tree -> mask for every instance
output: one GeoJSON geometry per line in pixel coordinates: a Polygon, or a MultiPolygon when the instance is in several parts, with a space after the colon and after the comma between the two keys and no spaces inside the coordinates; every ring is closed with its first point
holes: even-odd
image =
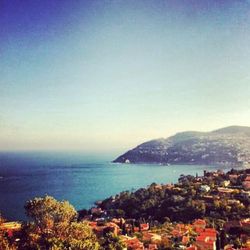
{"type": "Polygon", "coordinates": [[[76,250],[81,249],[92,250],[99,249],[99,245],[96,238],[95,234],[93,234],[92,230],[88,225],[86,222],[72,222],[65,232],[64,237],[66,239],[66,243],[67,249],[76,250]]]}
{"type": "Polygon", "coordinates": [[[61,202],[49,196],[46,196],[42,198],[36,198],[27,202],[25,206],[26,213],[32,220],[23,227],[23,235],[21,243],[21,247],[28,249],[51,249],[49,250],[66,249],[76,250],[78,249],[95,250],[100,249],[96,237],[86,222],[77,222],[77,213],[73,206],[66,201],[61,202]]]}
{"type": "Polygon", "coordinates": [[[105,234],[101,241],[101,245],[103,249],[108,250],[122,250],[126,247],[125,243],[121,240],[119,236],[117,236],[110,232],[109,232],[105,234]]]}
{"type": "Polygon", "coordinates": [[[46,233],[50,230],[56,229],[60,234],[60,229],[64,229],[63,226],[67,227],[69,223],[76,220],[77,216],[77,213],[73,206],[68,203],[70,202],[64,201],[60,202],[50,196],[46,196],[43,198],[35,198],[27,202],[25,206],[26,214],[33,219],[35,224],[38,226],[42,233],[46,233]]]}

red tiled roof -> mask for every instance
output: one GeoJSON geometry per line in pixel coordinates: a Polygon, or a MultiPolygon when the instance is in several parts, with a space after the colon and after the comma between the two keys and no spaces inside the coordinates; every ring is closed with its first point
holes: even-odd
{"type": "Polygon", "coordinates": [[[217,233],[215,229],[211,228],[206,228],[202,234],[203,234],[210,237],[216,237],[217,233]]]}
{"type": "Polygon", "coordinates": [[[194,221],[193,225],[206,225],[206,221],[201,219],[198,219],[194,221]]]}
{"type": "Polygon", "coordinates": [[[97,222],[91,221],[88,222],[88,223],[90,227],[96,227],[97,226],[97,222]]]}
{"type": "Polygon", "coordinates": [[[199,234],[203,232],[203,228],[201,228],[197,227],[196,229],[195,227],[195,231],[198,235],[199,234]]]}
{"type": "Polygon", "coordinates": [[[147,223],[142,223],[144,224],[140,224],[141,229],[142,231],[150,229],[149,228],[149,224],[147,223]]]}
{"type": "Polygon", "coordinates": [[[181,228],[185,228],[187,226],[184,224],[177,224],[176,227],[181,228]]]}
{"type": "Polygon", "coordinates": [[[203,235],[200,235],[196,237],[196,241],[200,241],[205,242],[205,241],[207,237],[203,235]]]}
{"type": "Polygon", "coordinates": [[[173,229],[172,232],[173,237],[174,236],[179,236],[183,234],[179,231],[180,230],[173,229]]]}
{"type": "Polygon", "coordinates": [[[199,235],[196,240],[196,242],[197,244],[205,246],[205,245],[210,246],[214,245],[215,241],[209,240],[206,239],[206,237],[204,238],[199,239],[198,237],[200,237],[199,235]]]}
{"type": "Polygon", "coordinates": [[[182,242],[183,244],[187,244],[189,241],[189,237],[187,236],[183,236],[182,238],[182,242]]]}
{"type": "Polygon", "coordinates": [[[142,241],[141,243],[138,238],[133,238],[131,239],[126,239],[125,242],[127,246],[133,249],[144,249],[142,241]]]}
{"type": "Polygon", "coordinates": [[[109,227],[114,227],[119,229],[120,228],[117,224],[112,222],[109,222],[105,225],[109,227]]]}
{"type": "Polygon", "coordinates": [[[187,247],[186,250],[197,250],[197,247],[195,246],[189,246],[191,247],[187,247]]]}

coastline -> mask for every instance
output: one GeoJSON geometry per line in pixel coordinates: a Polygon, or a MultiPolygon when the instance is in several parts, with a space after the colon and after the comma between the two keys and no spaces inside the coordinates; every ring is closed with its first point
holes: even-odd
{"type": "MultiPolygon", "coordinates": [[[[240,238],[241,246],[246,247],[250,246],[250,234],[247,236],[248,232],[250,233],[249,200],[250,196],[250,168],[243,170],[230,169],[232,170],[225,172],[221,170],[213,171],[208,171],[204,170],[203,175],[182,175],[178,178],[178,182],[174,184],[170,183],[159,184],[153,183],[147,187],[132,191],[124,191],[120,193],[103,200],[98,201],[95,206],[88,210],[85,209],[78,211],[78,223],[84,223],[90,227],[99,240],[109,236],[105,232],[109,232],[116,237],[120,238],[122,243],[134,249],[146,249],[150,246],[156,249],[163,244],[173,244],[184,249],[190,249],[187,247],[194,247],[191,249],[202,249],[201,246],[205,247],[204,249],[219,249],[224,248],[230,242],[236,247],[240,238]],[[165,243],[166,229],[168,241],[165,243]],[[224,239],[226,235],[230,241],[224,239]],[[235,222],[236,218],[238,222],[236,226],[235,222]],[[234,239],[236,234],[237,240],[234,239]]],[[[8,230],[13,232],[11,237],[17,237],[15,232],[19,232],[26,223],[8,222],[1,225],[2,230],[8,230]]],[[[44,199],[53,199],[53,197],[44,197],[44,199]]]]}

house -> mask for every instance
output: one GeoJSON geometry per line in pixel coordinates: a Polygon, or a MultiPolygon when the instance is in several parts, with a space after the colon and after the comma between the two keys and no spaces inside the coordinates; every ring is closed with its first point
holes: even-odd
{"type": "Polygon", "coordinates": [[[247,247],[250,249],[250,235],[245,234],[241,234],[240,237],[241,242],[247,247]]]}
{"type": "Polygon", "coordinates": [[[125,219],[123,218],[114,218],[113,217],[112,222],[118,225],[123,225],[125,223],[125,219]]]}
{"type": "Polygon", "coordinates": [[[197,246],[198,250],[216,250],[216,231],[213,229],[206,229],[205,231],[200,234],[200,235],[196,237],[196,240],[195,245],[197,246]]]}
{"type": "Polygon", "coordinates": [[[239,200],[233,199],[229,199],[228,202],[229,205],[239,205],[241,202],[239,200]]]}
{"type": "Polygon", "coordinates": [[[221,194],[230,194],[234,192],[234,189],[226,188],[222,187],[218,187],[218,192],[221,194]]]}
{"type": "Polygon", "coordinates": [[[196,241],[195,243],[197,247],[198,250],[216,250],[216,246],[215,241],[211,240],[209,237],[203,236],[198,236],[196,237],[196,241]]]}
{"type": "Polygon", "coordinates": [[[199,235],[200,234],[205,230],[202,228],[197,227],[199,228],[194,228],[194,229],[197,235],[198,234],[199,235]]]}
{"type": "Polygon", "coordinates": [[[245,219],[241,220],[241,224],[243,229],[250,230],[250,218],[245,219]]]}
{"type": "Polygon", "coordinates": [[[181,237],[186,234],[187,234],[190,228],[190,225],[181,224],[177,224],[173,230],[172,231],[172,235],[175,237],[181,237]]]}
{"type": "Polygon", "coordinates": [[[183,236],[182,239],[182,243],[183,245],[187,245],[188,244],[190,240],[189,236],[183,236]]]}
{"type": "Polygon", "coordinates": [[[208,203],[213,203],[215,199],[216,200],[219,200],[221,198],[217,195],[205,195],[201,197],[208,203]]]}
{"type": "Polygon", "coordinates": [[[93,207],[92,207],[90,211],[91,211],[91,214],[100,215],[104,212],[103,211],[101,208],[93,207]]]}
{"type": "Polygon", "coordinates": [[[226,180],[222,182],[222,184],[224,187],[228,187],[230,185],[230,181],[228,180],[226,180]]]}
{"type": "Polygon", "coordinates": [[[110,231],[115,235],[116,235],[120,234],[121,230],[119,226],[116,224],[112,222],[108,222],[106,225],[106,229],[110,231]]]}
{"type": "Polygon", "coordinates": [[[173,189],[174,187],[174,185],[172,184],[167,184],[163,186],[165,187],[164,188],[168,189],[169,190],[173,189]]]}
{"type": "Polygon", "coordinates": [[[176,229],[173,229],[171,233],[174,237],[180,237],[184,234],[182,232],[176,229]]]}
{"type": "Polygon", "coordinates": [[[122,241],[126,244],[127,248],[135,250],[144,250],[144,246],[142,242],[137,238],[135,237],[131,237],[122,235],[121,237],[122,241]]]}
{"type": "Polygon", "coordinates": [[[143,232],[142,239],[143,237],[143,241],[146,241],[156,244],[160,242],[161,242],[162,238],[161,235],[155,233],[147,232],[143,232]]]}
{"type": "Polygon", "coordinates": [[[0,230],[4,231],[5,232],[6,232],[9,237],[12,237],[14,233],[20,231],[21,229],[21,225],[22,227],[21,223],[17,222],[18,221],[15,221],[11,222],[6,222],[1,224],[0,226],[0,230]]]}
{"type": "Polygon", "coordinates": [[[95,221],[88,221],[89,226],[92,228],[97,227],[97,222],[95,221]]]}
{"type": "Polygon", "coordinates": [[[12,230],[17,231],[21,229],[21,223],[17,222],[18,221],[14,221],[12,222],[7,222],[3,223],[0,225],[0,229],[4,231],[7,230],[12,230]]]}
{"type": "Polygon", "coordinates": [[[163,185],[158,184],[154,186],[155,189],[162,190],[163,186],[163,185]]]}
{"type": "Polygon", "coordinates": [[[206,225],[206,221],[201,219],[196,219],[198,220],[195,220],[193,224],[193,228],[196,230],[197,229],[205,229],[206,225]]]}
{"type": "Polygon", "coordinates": [[[250,197],[250,191],[247,191],[241,190],[241,195],[245,198],[246,198],[250,197]]]}
{"type": "Polygon", "coordinates": [[[112,222],[109,222],[104,225],[98,225],[98,222],[90,221],[88,223],[89,225],[92,229],[94,233],[98,236],[103,236],[105,232],[111,232],[115,235],[116,235],[120,234],[121,230],[119,226],[116,224],[112,222]]]}
{"type": "Polygon", "coordinates": [[[145,231],[149,230],[149,223],[141,223],[140,225],[141,231],[145,231]]]}
{"type": "Polygon", "coordinates": [[[219,175],[217,176],[220,176],[226,174],[223,172],[224,171],[220,169],[215,172],[219,175]]]}
{"type": "Polygon", "coordinates": [[[237,250],[232,246],[234,245],[229,244],[225,246],[224,245],[224,250],[237,250]]]}
{"type": "Polygon", "coordinates": [[[250,175],[247,175],[243,182],[242,183],[242,187],[245,189],[243,190],[249,191],[250,189],[250,175]]]}
{"type": "Polygon", "coordinates": [[[205,192],[206,192],[210,191],[210,187],[207,185],[201,185],[200,187],[200,191],[205,192]]]}
{"type": "Polygon", "coordinates": [[[128,231],[132,231],[132,227],[133,228],[131,224],[125,223],[125,229],[128,231]]]}
{"type": "Polygon", "coordinates": [[[207,236],[208,235],[213,238],[216,239],[217,231],[213,228],[205,228],[204,232],[207,236]]]}

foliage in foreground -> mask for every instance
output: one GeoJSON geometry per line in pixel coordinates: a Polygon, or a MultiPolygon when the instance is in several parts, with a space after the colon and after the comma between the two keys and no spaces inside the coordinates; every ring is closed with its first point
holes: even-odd
{"type": "MultiPolygon", "coordinates": [[[[11,242],[11,239],[7,236],[5,232],[0,230],[0,250],[58,250],[99,250],[103,249],[112,250],[122,250],[124,246],[119,237],[109,233],[100,239],[97,238],[90,227],[87,222],[77,221],[78,215],[75,209],[69,202],[65,201],[60,202],[50,196],[46,196],[42,198],[36,198],[27,202],[25,205],[26,214],[31,220],[23,224],[18,236],[21,241],[15,242],[11,242]]],[[[0,226],[4,221],[0,215],[0,226]]]]}
{"type": "Polygon", "coordinates": [[[49,249],[53,250],[60,249],[82,249],[95,250],[100,248],[95,235],[89,226],[84,222],[77,222],[77,213],[73,206],[68,203],[70,202],[64,201],[60,202],[49,196],[45,196],[44,198],[36,198],[33,200],[27,202],[25,206],[26,214],[33,220],[30,222],[25,224],[22,231],[21,248],[28,249],[49,249]]]}

